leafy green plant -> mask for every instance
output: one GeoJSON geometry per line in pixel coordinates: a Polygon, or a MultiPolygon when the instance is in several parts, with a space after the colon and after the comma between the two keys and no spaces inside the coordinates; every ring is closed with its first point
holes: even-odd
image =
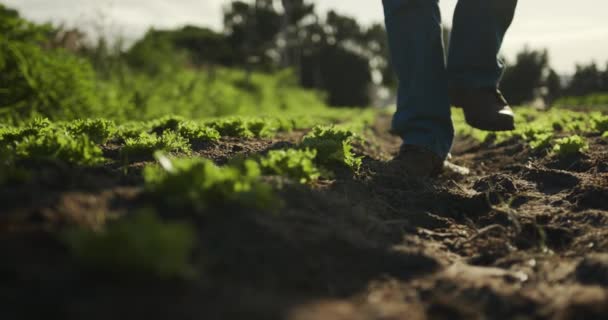
{"type": "Polygon", "coordinates": [[[168,132],[173,132],[192,143],[201,142],[218,141],[221,136],[219,132],[210,126],[187,120],[180,116],[166,116],[159,119],[151,121],[145,125],[132,125],[132,130],[141,132],[146,127],[151,128],[147,131],[158,135],[162,135],[168,132]]]}
{"type": "Polygon", "coordinates": [[[148,133],[149,129],[144,122],[135,121],[131,121],[122,124],[117,127],[115,136],[119,139],[118,140],[124,143],[128,139],[135,139],[144,133],[148,133]]]}
{"type": "Polygon", "coordinates": [[[344,165],[354,170],[358,170],[362,163],[362,159],[354,154],[352,150],[352,141],[355,136],[353,132],[342,129],[338,129],[332,126],[316,126],[309,134],[305,136],[301,144],[302,148],[306,149],[317,150],[317,162],[323,165],[344,165]]]}
{"type": "Polygon", "coordinates": [[[121,150],[122,157],[143,156],[149,156],[153,155],[155,151],[176,152],[190,153],[191,150],[188,141],[176,133],[171,131],[168,131],[159,136],[155,134],[142,133],[136,138],[127,138],[124,145],[121,150]]]}
{"type": "Polygon", "coordinates": [[[563,157],[584,152],[589,148],[587,141],[582,137],[578,135],[574,135],[568,137],[562,138],[555,141],[555,145],[553,149],[554,153],[561,157],[563,157]]]}
{"type": "Polygon", "coordinates": [[[230,165],[223,167],[216,166],[212,161],[205,159],[177,159],[171,160],[162,155],[157,153],[160,166],[153,165],[145,168],[144,173],[146,191],[171,207],[192,207],[199,210],[216,205],[236,204],[244,206],[263,209],[276,207],[276,200],[270,186],[260,181],[261,169],[255,161],[246,160],[237,165],[230,165]]]}
{"type": "Polygon", "coordinates": [[[103,144],[105,143],[114,136],[117,130],[116,125],[113,121],[102,119],[86,119],[84,120],[76,120],[68,123],[67,128],[69,132],[75,135],[84,135],[88,136],[90,140],[98,144],[103,144]]]}
{"type": "Polygon", "coordinates": [[[145,212],[110,223],[101,230],[95,231],[82,228],[68,231],[64,235],[65,241],[75,259],[81,264],[89,268],[110,272],[124,272],[130,274],[152,276],[163,278],[188,278],[194,275],[194,269],[190,262],[191,255],[196,243],[195,229],[190,224],[174,222],[163,222],[154,213],[145,212]]]}
{"type": "Polygon", "coordinates": [[[188,121],[180,123],[177,130],[179,135],[186,139],[192,143],[203,142],[218,141],[221,137],[220,133],[215,129],[204,125],[200,125],[194,122],[188,121]]]}
{"type": "Polygon", "coordinates": [[[593,117],[593,125],[594,129],[600,133],[603,133],[608,132],[608,116],[600,115],[593,117]]]}
{"type": "Polygon", "coordinates": [[[229,118],[225,118],[212,121],[207,123],[208,126],[218,131],[221,136],[236,137],[248,138],[252,138],[256,135],[248,129],[247,122],[242,118],[233,117],[229,118]]]}
{"type": "Polygon", "coordinates": [[[101,149],[85,135],[73,136],[61,131],[50,131],[37,136],[27,136],[17,143],[14,147],[14,151],[17,159],[44,160],[59,160],[70,164],[81,165],[96,165],[104,162],[101,149]]]}
{"type": "Polygon", "coordinates": [[[273,137],[278,129],[273,125],[277,122],[269,119],[255,118],[250,118],[245,121],[248,129],[256,137],[273,137]]]}
{"type": "Polygon", "coordinates": [[[542,150],[547,149],[551,147],[551,143],[554,136],[552,133],[541,133],[534,135],[533,138],[528,141],[531,148],[537,150],[542,150]]]}
{"type": "Polygon", "coordinates": [[[316,166],[314,162],[316,155],[316,150],[299,150],[289,149],[287,150],[274,150],[269,152],[268,155],[260,160],[261,166],[264,173],[285,176],[298,181],[301,183],[307,183],[315,180],[319,178],[321,174],[320,170],[316,166]]]}
{"type": "Polygon", "coordinates": [[[178,116],[173,115],[169,116],[165,116],[159,119],[151,121],[149,125],[151,133],[162,134],[166,131],[177,131],[181,123],[185,122],[185,118],[178,116]]]}

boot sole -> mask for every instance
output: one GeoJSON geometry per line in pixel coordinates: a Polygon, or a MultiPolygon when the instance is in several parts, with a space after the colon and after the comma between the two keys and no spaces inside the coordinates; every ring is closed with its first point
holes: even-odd
{"type": "Polygon", "coordinates": [[[475,118],[467,117],[465,112],[465,120],[470,126],[480,130],[497,132],[504,131],[511,131],[515,129],[515,124],[514,117],[512,116],[502,114],[494,115],[494,119],[489,122],[487,118],[485,119],[479,119],[475,118]]]}

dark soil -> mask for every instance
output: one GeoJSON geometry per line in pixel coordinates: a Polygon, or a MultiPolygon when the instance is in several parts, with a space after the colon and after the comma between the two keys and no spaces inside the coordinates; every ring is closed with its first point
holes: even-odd
{"type": "MultiPolygon", "coordinates": [[[[153,203],[142,194],[142,181],[139,171],[149,161],[91,169],[64,168],[58,165],[35,165],[37,174],[30,181],[0,187],[0,319],[299,319],[608,319],[608,145],[592,136],[590,153],[565,160],[535,153],[513,140],[493,147],[464,139],[456,141],[452,162],[469,167],[472,172],[468,177],[447,173],[437,179],[425,180],[382,174],[383,165],[399,148],[399,140],[386,133],[387,119],[381,118],[366,141],[357,145],[357,151],[365,156],[363,169],[356,176],[339,170],[334,180],[319,181],[309,187],[271,178],[286,206],[275,214],[231,207],[213,208],[201,215],[158,208],[166,219],[188,219],[196,224],[200,240],[194,260],[201,272],[197,281],[157,280],[129,274],[111,274],[84,269],[74,262],[58,234],[73,224],[96,227],[102,214],[126,215],[153,203]]],[[[223,139],[220,143],[197,146],[196,154],[223,164],[234,156],[262,154],[269,150],[290,147],[300,139],[302,132],[266,140],[223,139]]]]}

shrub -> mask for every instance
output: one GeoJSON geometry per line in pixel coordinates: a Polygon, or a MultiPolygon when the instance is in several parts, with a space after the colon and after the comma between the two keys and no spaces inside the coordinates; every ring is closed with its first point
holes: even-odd
{"type": "Polygon", "coordinates": [[[199,210],[215,205],[235,204],[262,209],[276,207],[276,200],[269,185],[263,183],[259,180],[261,173],[260,167],[255,161],[247,160],[238,165],[231,165],[223,167],[216,166],[212,161],[204,159],[179,159],[171,160],[162,155],[156,154],[161,166],[149,166],[144,169],[145,188],[148,193],[154,195],[168,206],[175,207],[192,207],[199,210]]]}
{"type": "Polygon", "coordinates": [[[317,151],[317,162],[324,165],[336,165],[334,164],[344,165],[354,170],[358,170],[362,163],[362,159],[354,155],[352,151],[352,141],[355,136],[354,132],[329,126],[318,126],[313,128],[312,132],[305,136],[300,147],[311,149],[317,151]]]}
{"type": "Polygon", "coordinates": [[[265,174],[273,174],[288,177],[302,183],[306,183],[318,179],[320,175],[319,169],[315,166],[314,161],[316,157],[316,150],[298,150],[290,149],[288,150],[274,150],[269,152],[268,155],[260,160],[261,166],[265,174]]]}
{"type": "Polygon", "coordinates": [[[157,276],[163,278],[174,278],[189,277],[194,274],[194,270],[189,261],[196,242],[195,230],[190,225],[183,223],[166,223],[162,221],[153,213],[143,213],[111,223],[101,230],[97,232],[85,229],[77,229],[66,232],[64,238],[72,254],[78,262],[87,267],[108,272],[125,272],[137,275],[157,276]]]}
{"type": "Polygon", "coordinates": [[[12,120],[24,118],[37,114],[53,118],[73,118],[77,116],[96,114],[98,105],[95,89],[95,74],[91,66],[87,61],[59,50],[44,50],[34,44],[0,39],[0,109],[6,109],[4,117],[12,120]]]}

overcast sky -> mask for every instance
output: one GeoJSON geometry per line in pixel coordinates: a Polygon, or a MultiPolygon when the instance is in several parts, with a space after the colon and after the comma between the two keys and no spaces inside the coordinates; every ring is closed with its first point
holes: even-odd
{"type": "MultiPolygon", "coordinates": [[[[573,71],[575,63],[586,63],[594,60],[604,66],[608,60],[608,0],[520,0],[515,23],[509,33],[504,48],[504,54],[511,59],[526,43],[533,48],[549,48],[553,66],[564,74],[573,71]]],[[[131,39],[138,37],[151,26],[162,28],[193,24],[208,26],[217,29],[221,28],[221,17],[222,7],[229,0],[0,0],[0,3],[19,9],[25,17],[39,21],[65,22],[69,26],[99,22],[113,33],[119,32],[124,36],[131,39]]],[[[340,12],[354,16],[365,24],[383,21],[381,0],[316,0],[317,6],[323,11],[333,8],[340,12]]],[[[450,25],[452,12],[457,0],[442,0],[441,5],[446,23],[450,25]]]]}

